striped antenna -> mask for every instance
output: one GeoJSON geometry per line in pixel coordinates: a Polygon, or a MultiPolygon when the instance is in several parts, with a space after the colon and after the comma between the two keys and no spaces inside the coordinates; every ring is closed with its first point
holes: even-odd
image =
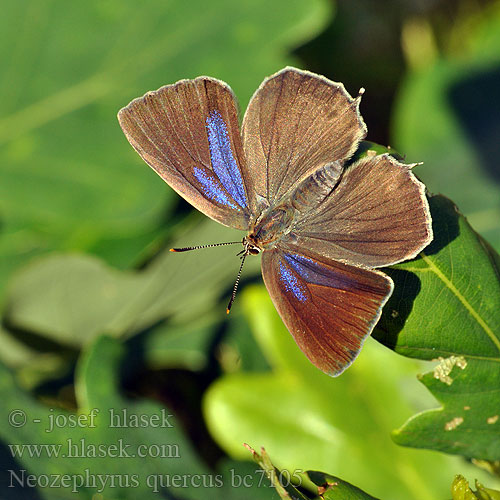
{"type": "Polygon", "coordinates": [[[170,248],[170,252],[183,252],[200,249],[215,247],[228,245],[237,244],[241,244],[241,240],[236,242],[227,242],[211,244],[194,246],[190,247],[176,248],[170,248]]]}
{"type": "Polygon", "coordinates": [[[245,252],[241,258],[241,263],[237,277],[235,282],[230,300],[227,307],[226,313],[229,314],[230,310],[235,298],[240,279],[245,259],[248,254],[246,253],[245,252]]]}

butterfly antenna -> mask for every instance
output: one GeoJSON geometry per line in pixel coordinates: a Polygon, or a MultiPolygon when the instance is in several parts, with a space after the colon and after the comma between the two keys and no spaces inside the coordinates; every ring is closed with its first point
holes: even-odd
{"type": "Polygon", "coordinates": [[[230,300],[227,307],[226,313],[229,314],[231,308],[235,298],[240,279],[245,259],[248,254],[244,253],[241,259],[241,263],[237,277],[235,282],[230,300]]]}
{"type": "Polygon", "coordinates": [[[241,240],[236,242],[227,242],[211,244],[201,245],[189,247],[177,248],[170,248],[170,252],[183,252],[200,249],[207,248],[222,246],[236,244],[241,244],[241,240]]]}

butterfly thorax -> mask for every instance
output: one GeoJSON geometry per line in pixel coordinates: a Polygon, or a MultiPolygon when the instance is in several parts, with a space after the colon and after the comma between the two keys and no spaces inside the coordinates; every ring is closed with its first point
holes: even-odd
{"type": "Polygon", "coordinates": [[[320,168],[302,180],[295,189],[286,196],[278,206],[269,208],[260,215],[243,241],[246,253],[251,254],[256,254],[267,248],[272,248],[281,238],[291,233],[294,223],[298,221],[313,208],[317,208],[322,201],[329,196],[338,183],[343,170],[339,162],[334,162],[320,168]]]}
{"type": "Polygon", "coordinates": [[[256,253],[270,247],[289,231],[294,217],[294,210],[290,203],[286,202],[277,207],[264,211],[258,218],[247,236],[245,238],[243,242],[249,245],[249,253],[256,253]]]}

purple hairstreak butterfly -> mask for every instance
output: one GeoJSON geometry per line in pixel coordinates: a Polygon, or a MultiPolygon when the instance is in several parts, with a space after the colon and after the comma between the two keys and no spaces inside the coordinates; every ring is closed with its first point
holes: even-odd
{"type": "Polygon", "coordinates": [[[220,223],[244,231],[242,261],[228,310],[232,304],[245,256],[262,253],[262,273],[266,287],[279,314],[300,348],[314,365],[329,375],[339,375],[351,364],[374,327],[393,289],[392,279],[375,268],[391,265],[414,257],[432,240],[431,219],[424,186],[411,172],[412,165],[402,164],[387,154],[365,157],[344,168],[345,163],[357,149],[367,130],[359,111],[360,96],[352,98],[342,85],[310,72],[288,67],[264,80],[251,99],[240,127],[236,99],[230,87],[222,81],[204,76],[168,85],[134,100],[118,113],[120,125],[133,148],[173,189],[201,212],[220,223]]]}

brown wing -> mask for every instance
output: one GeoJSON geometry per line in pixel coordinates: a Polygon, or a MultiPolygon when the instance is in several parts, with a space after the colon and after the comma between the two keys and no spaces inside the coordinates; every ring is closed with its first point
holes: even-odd
{"type": "Polygon", "coordinates": [[[300,348],[312,363],[325,373],[335,376],[340,374],[351,364],[359,352],[365,339],[370,334],[379,318],[383,306],[392,292],[393,287],[392,280],[383,273],[332,261],[295,247],[289,246],[264,251],[262,258],[262,271],[265,284],[276,308],[286,326],[300,348]]]}
{"type": "Polygon", "coordinates": [[[231,89],[223,82],[207,77],[200,77],[193,80],[185,80],[161,88],[133,101],[118,113],[119,122],[128,140],[141,157],[176,191],[200,211],[222,224],[240,229],[247,229],[249,217],[247,187],[242,177],[241,169],[245,165],[238,120],[237,105],[231,89]]]}
{"type": "Polygon", "coordinates": [[[342,84],[333,82],[321,76],[293,68],[287,68],[266,79],[252,97],[244,117],[242,131],[244,148],[247,159],[250,199],[251,212],[259,212],[266,199],[272,207],[298,181],[324,164],[347,159],[356,150],[360,141],[366,134],[366,128],[358,109],[359,99],[353,99],[346,91],[342,84]]]}
{"type": "Polygon", "coordinates": [[[377,267],[386,266],[415,257],[432,239],[431,219],[424,186],[414,175],[409,166],[400,163],[387,154],[363,159],[348,168],[331,194],[316,208],[296,223],[293,229],[296,244],[328,258],[366,267],[377,267]]]}

